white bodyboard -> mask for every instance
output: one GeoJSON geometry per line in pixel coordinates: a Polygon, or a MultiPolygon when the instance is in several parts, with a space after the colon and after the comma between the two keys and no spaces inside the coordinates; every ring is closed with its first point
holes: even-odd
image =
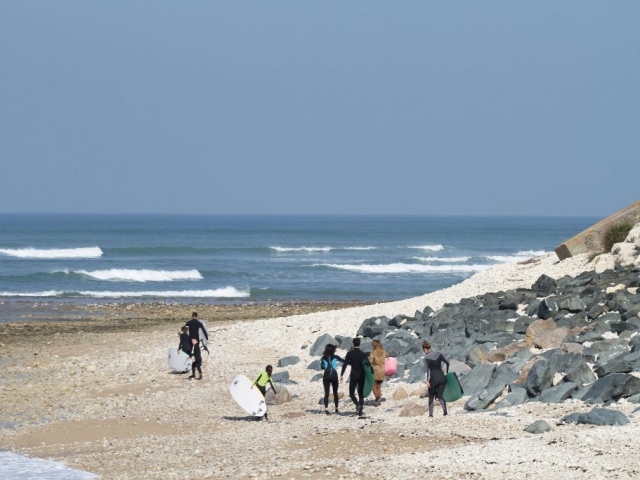
{"type": "Polygon", "coordinates": [[[169,348],[168,355],[168,361],[169,367],[176,371],[183,372],[188,371],[191,367],[191,362],[189,356],[181,350],[179,350],[176,348],[169,348]]]}
{"type": "Polygon", "coordinates": [[[254,386],[248,378],[243,375],[239,374],[233,380],[229,388],[231,395],[241,408],[246,412],[257,417],[261,417],[265,415],[267,411],[267,406],[264,398],[260,391],[254,386]]]}
{"type": "MultiPolygon", "coordinates": [[[[202,328],[200,328],[199,331],[199,339],[206,348],[208,341],[202,328]]],[[[206,329],[206,322],[202,320],[199,321],[201,322],[204,327],[205,331],[206,329]]]]}

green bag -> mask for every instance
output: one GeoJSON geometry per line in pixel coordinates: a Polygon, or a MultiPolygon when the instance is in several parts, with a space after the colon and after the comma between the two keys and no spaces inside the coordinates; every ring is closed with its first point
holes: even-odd
{"type": "Polygon", "coordinates": [[[464,393],[457,376],[455,372],[449,372],[445,377],[446,383],[443,395],[443,399],[447,402],[454,402],[458,400],[462,397],[464,393]]]}
{"type": "Polygon", "coordinates": [[[363,360],[363,369],[365,377],[364,389],[363,394],[363,398],[368,397],[371,393],[373,388],[374,382],[374,372],[372,366],[368,360],[363,360]]]}

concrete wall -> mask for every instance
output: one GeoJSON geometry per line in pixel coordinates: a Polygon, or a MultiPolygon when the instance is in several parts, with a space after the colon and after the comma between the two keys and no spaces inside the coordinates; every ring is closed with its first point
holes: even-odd
{"type": "Polygon", "coordinates": [[[587,229],[558,246],[555,251],[560,260],[584,253],[599,253],[604,251],[604,236],[611,227],[624,223],[629,223],[633,225],[640,222],[640,199],[630,205],[595,224],[587,229]]]}

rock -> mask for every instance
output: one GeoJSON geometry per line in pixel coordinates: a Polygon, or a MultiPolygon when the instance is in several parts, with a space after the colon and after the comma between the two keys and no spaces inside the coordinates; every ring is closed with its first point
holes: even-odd
{"type": "Polygon", "coordinates": [[[544,320],[540,319],[535,321],[531,323],[527,329],[525,341],[529,346],[533,346],[537,338],[547,332],[552,331],[557,329],[557,325],[553,319],[544,320]]]}
{"type": "Polygon", "coordinates": [[[307,367],[307,369],[316,370],[320,370],[321,368],[321,361],[322,360],[318,359],[310,363],[307,367]]]}
{"type": "Polygon", "coordinates": [[[551,387],[554,375],[553,374],[548,367],[550,363],[545,359],[543,359],[533,364],[527,376],[525,383],[525,387],[529,395],[533,397],[538,396],[544,390],[551,387]]]}
{"type": "Polygon", "coordinates": [[[531,290],[535,292],[538,297],[546,297],[557,291],[557,285],[554,279],[548,276],[543,274],[536,281],[532,286],[531,290]]]}
{"type": "Polygon", "coordinates": [[[297,382],[290,380],[289,373],[288,371],[282,371],[284,372],[279,372],[272,375],[272,378],[274,382],[279,382],[285,384],[296,384],[297,382]]]}
{"type": "Polygon", "coordinates": [[[400,386],[394,393],[392,397],[395,401],[403,400],[408,398],[408,394],[404,386],[400,386]]]}
{"type": "Polygon", "coordinates": [[[424,373],[424,369],[422,362],[418,362],[410,367],[409,374],[405,382],[411,384],[418,383],[423,380],[425,375],[424,373]]]}
{"type": "Polygon", "coordinates": [[[533,423],[524,429],[524,431],[530,433],[535,434],[539,434],[544,433],[552,429],[550,425],[544,420],[538,420],[533,423]]]}
{"type": "Polygon", "coordinates": [[[482,392],[489,384],[496,369],[496,364],[482,364],[484,365],[479,365],[466,374],[460,377],[460,383],[466,395],[473,395],[482,392]]]}
{"type": "Polygon", "coordinates": [[[540,395],[540,401],[544,403],[560,403],[562,402],[571,396],[572,392],[576,390],[578,386],[577,383],[567,382],[565,383],[561,383],[554,387],[549,388],[543,391],[540,395]]]}
{"type": "Polygon", "coordinates": [[[336,335],[335,338],[338,343],[338,348],[347,350],[351,348],[352,346],[352,337],[339,335],[336,335]]]}
{"type": "Polygon", "coordinates": [[[278,367],[286,367],[292,365],[294,365],[300,362],[300,358],[297,356],[288,356],[278,360],[278,367]]]}
{"type": "Polygon", "coordinates": [[[622,395],[624,391],[624,386],[629,376],[629,375],[621,373],[613,373],[597,380],[581,399],[586,403],[595,404],[610,403],[619,399],[622,395]]]}
{"type": "Polygon", "coordinates": [[[338,343],[336,339],[330,335],[326,333],[316,339],[310,350],[310,355],[315,356],[319,356],[323,354],[325,348],[327,344],[337,345],[338,343]]]}
{"type": "Polygon", "coordinates": [[[502,400],[497,404],[496,403],[495,409],[518,405],[525,403],[528,399],[528,395],[525,388],[513,388],[511,392],[502,400]]]}
{"type": "Polygon", "coordinates": [[[469,372],[472,370],[468,365],[460,361],[455,359],[451,359],[450,361],[449,372],[453,372],[460,376],[469,372]]]}
{"type": "Polygon", "coordinates": [[[540,319],[545,320],[550,318],[554,316],[558,313],[558,307],[553,297],[548,297],[541,301],[538,308],[537,314],[540,319]]]}
{"type": "Polygon", "coordinates": [[[467,355],[467,359],[472,366],[477,366],[484,362],[487,358],[488,354],[487,349],[480,346],[475,346],[470,349],[467,355]]]}
{"type": "MultiPolygon", "coordinates": [[[[526,334],[527,328],[535,319],[529,316],[520,316],[514,323],[513,332],[520,334],[526,334]]],[[[537,308],[536,311],[537,313],[537,308]]]]}
{"type": "Polygon", "coordinates": [[[310,382],[315,382],[320,381],[323,377],[323,373],[317,373],[319,374],[315,374],[310,380],[310,382]]]}
{"type": "Polygon", "coordinates": [[[500,386],[495,386],[488,389],[485,389],[480,392],[473,395],[471,397],[465,404],[463,408],[468,411],[473,411],[485,409],[494,402],[497,398],[501,396],[506,386],[502,385],[500,386]]]}
{"type": "Polygon", "coordinates": [[[576,313],[580,312],[585,308],[585,304],[579,296],[574,294],[558,298],[556,303],[559,310],[566,310],[572,313],[576,313]]]}
{"type": "Polygon", "coordinates": [[[624,413],[614,410],[602,408],[595,408],[587,413],[573,413],[561,418],[560,422],[563,423],[588,424],[603,426],[608,426],[625,425],[629,423],[629,418],[624,413]]]}
{"type": "Polygon", "coordinates": [[[423,406],[419,404],[413,400],[408,400],[405,404],[401,410],[399,416],[402,417],[412,417],[424,415],[428,410],[428,406],[423,406]]]}
{"type": "Polygon", "coordinates": [[[278,399],[275,398],[275,395],[272,389],[268,389],[265,396],[265,400],[268,405],[280,405],[291,401],[291,394],[285,386],[280,383],[276,383],[275,385],[278,395],[278,399]]]}
{"type": "Polygon", "coordinates": [[[356,336],[363,336],[371,339],[381,334],[389,325],[390,319],[386,317],[382,316],[383,317],[374,317],[366,319],[361,325],[356,334],[356,336]]]}
{"type": "Polygon", "coordinates": [[[509,345],[495,350],[491,351],[487,357],[488,361],[493,363],[502,362],[512,357],[516,353],[520,350],[528,348],[530,346],[524,342],[514,342],[509,345]]]}

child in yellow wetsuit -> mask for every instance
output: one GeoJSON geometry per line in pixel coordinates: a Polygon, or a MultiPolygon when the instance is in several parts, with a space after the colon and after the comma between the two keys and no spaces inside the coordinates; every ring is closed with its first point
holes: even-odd
{"type": "MultiPolygon", "coordinates": [[[[260,373],[253,383],[259,390],[263,396],[266,396],[266,386],[268,382],[275,395],[275,399],[279,399],[271,375],[273,371],[273,367],[268,364],[264,371],[260,373]]],[[[268,422],[268,415],[266,412],[263,418],[268,422]]]]}

